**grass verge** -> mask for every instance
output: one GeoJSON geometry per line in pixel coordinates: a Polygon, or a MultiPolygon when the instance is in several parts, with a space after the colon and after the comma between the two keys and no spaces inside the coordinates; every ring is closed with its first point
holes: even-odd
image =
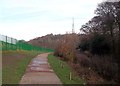
{"type": "Polygon", "coordinates": [[[19,83],[21,79],[21,78],[25,72],[27,66],[33,57],[34,57],[39,53],[41,52],[31,51],[6,51],[2,53],[2,84],[19,84],[19,83]]]}
{"type": "Polygon", "coordinates": [[[65,62],[61,60],[54,56],[52,55],[54,54],[49,54],[48,57],[48,61],[55,72],[58,77],[59,77],[61,81],[64,85],[69,84],[83,84],[86,82],[82,80],[74,73],[74,72],[69,65],[65,62]],[[71,74],[71,81],[70,78],[70,72],[71,74]]]}

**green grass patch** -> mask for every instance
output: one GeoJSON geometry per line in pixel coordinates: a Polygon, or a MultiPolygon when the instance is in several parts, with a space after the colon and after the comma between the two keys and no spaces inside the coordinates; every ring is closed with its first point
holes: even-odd
{"type": "Polygon", "coordinates": [[[48,61],[55,72],[58,77],[59,77],[61,81],[64,85],[69,84],[81,84],[81,85],[85,83],[85,80],[84,82],[81,78],[80,80],[80,77],[76,75],[72,69],[66,62],[61,60],[54,56],[52,55],[54,54],[49,54],[48,57],[48,61]],[[70,72],[71,74],[71,81],[70,78],[70,72]],[[62,63],[63,67],[61,65],[62,63]]]}
{"type": "Polygon", "coordinates": [[[22,77],[25,72],[27,66],[33,57],[34,57],[40,53],[41,52],[31,51],[6,51],[4,52],[3,50],[2,61],[2,67],[3,65],[2,70],[2,84],[19,84],[20,81],[22,77]]]}

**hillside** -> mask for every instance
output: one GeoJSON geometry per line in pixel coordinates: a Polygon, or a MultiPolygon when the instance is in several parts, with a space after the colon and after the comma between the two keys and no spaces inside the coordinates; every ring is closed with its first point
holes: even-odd
{"type": "Polygon", "coordinates": [[[56,45],[57,47],[57,42],[61,41],[59,40],[65,35],[59,35],[61,34],[55,35],[51,34],[47,34],[47,35],[40,37],[35,38],[30,40],[30,41],[27,42],[36,46],[41,46],[49,48],[55,49],[56,45]]]}

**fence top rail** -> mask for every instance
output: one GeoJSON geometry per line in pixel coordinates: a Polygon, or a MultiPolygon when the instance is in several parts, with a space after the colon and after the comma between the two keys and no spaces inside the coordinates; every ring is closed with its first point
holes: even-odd
{"type": "Polygon", "coordinates": [[[16,44],[18,40],[14,38],[3,35],[0,34],[0,41],[7,42],[7,43],[16,44]]]}

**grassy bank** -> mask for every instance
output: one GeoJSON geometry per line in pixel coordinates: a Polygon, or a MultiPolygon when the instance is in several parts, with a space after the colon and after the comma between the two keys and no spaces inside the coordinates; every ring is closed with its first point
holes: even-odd
{"type": "Polygon", "coordinates": [[[51,54],[49,54],[48,57],[48,61],[57,75],[60,79],[61,81],[64,85],[67,84],[82,84],[86,82],[82,80],[74,73],[74,72],[67,63],[61,60],[60,60],[56,57],[51,54]],[[70,78],[70,72],[71,74],[71,81],[70,78]]]}
{"type": "Polygon", "coordinates": [[[2,70],[2,84],[17,84],[21,81],[20,80],[24,73],[27,66],[33,57],[34,57],[39,53],[41,52],[29,51],[4,51],[2,54],[2,67],[3,65],[2,70]]]}

